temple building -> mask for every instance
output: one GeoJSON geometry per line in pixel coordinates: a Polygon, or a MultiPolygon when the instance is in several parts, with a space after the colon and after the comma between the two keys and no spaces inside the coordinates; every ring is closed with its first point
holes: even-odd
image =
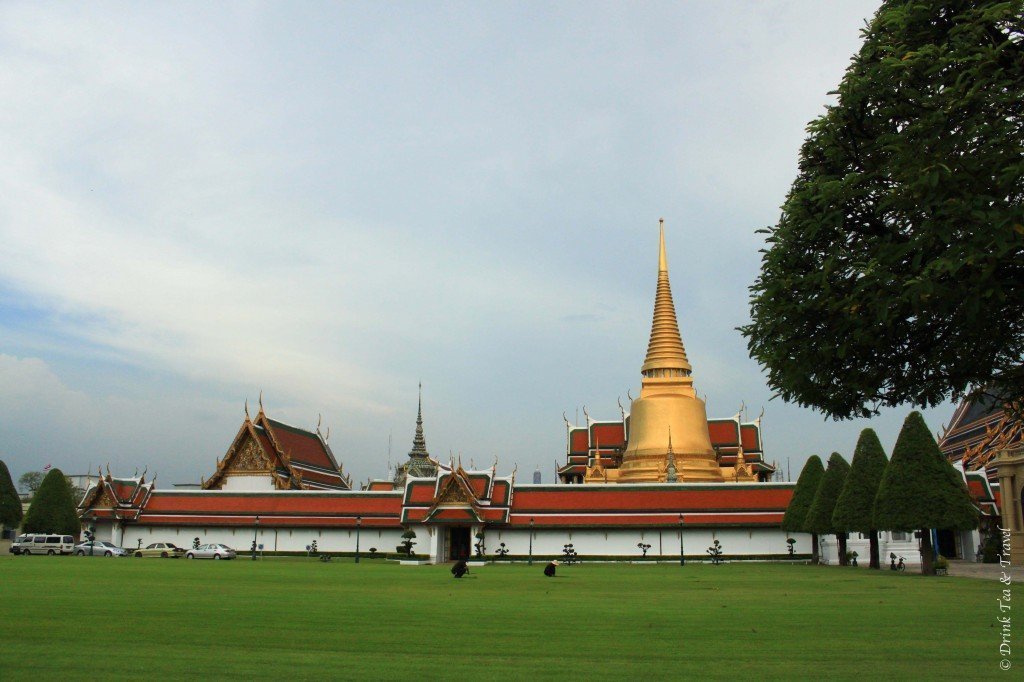
{"type": "MultiPolygon", "coordinates": [[[[1012,413],[994,391],[963,399],[938,439],[940,450],[956,467],[965,472],[967,485],[982,515],[981,528],[974,535],[975,545],[981,545],[986,535],[1003,531],[1009,534],[1010,560],[1015,563],[1024,562],[1024,421],[1012,413]]],[[[950,552],[963,552],[969,542],[958,537],[949,538],[947,534],[939,536],[940,548],[950,552]]],[[[959,556],[955,554],[943,553],[947,556],[959,556]]]]}
{"type": "Polygon", "coordinates": [[[554,484],[518,482],[515,471],[500,476],[497,461],[488,469],[464,468],[461,461],[438,462],[429,455],[424,434],[422,392],[419,399],[412,450],[393,474],[355,490],[328,446],[329,433],[303,429],[269,418],[262,406],[253,420],[247,413],[229,448],[199,490],[161,490],[143,477],[117,478],[108,472],[87,494],[81,506],[82,523],[95,528],[98,537],[130,548],[161,540],[187,547],[197,541],[223,543],[243,551],[301,552],[315,541],[320,552],[395,556],[404,550],[403,534],[412,530],[415,555],[437,562],[478,555],[519,559],[562,555],[568,547],[585,559],[634,559],[641,555],[655,561],[704,558],[708,547],[717,540],[731,560],[801,558],[810,553],[810,536],[797,534],[793,555],[780,524],[795,486],[771,481],[774,468],[764,461],[760,419],[746,422],[741,412],[730,418],[707,420],[705,402],[696,396],[691,366],[680,336],[670,288],[663,225],[659,243],[659,266],[650,343],[641,370],[641,393],[617,421],[587,421],[586,426],[567,426],[567,461],[554,484]]]}
{"type": "Polygon", "coordinates": [[[566,420],[567,436],[566,463],[557,473],[563,483],[675,483],[764,482],[770,480],[776,469],[763,461],[760,419],[742,424],[739,413],[731,418],[708,421],[705,404],[695,392],[691,366],[681,338],[671,291],[663,221],[660,225],[657,281],[651,334],[646,356],[641,368],[642,379],[640,396],[631,402],[631,410],[619,420],[591,421],[588,414],[586,427],[570,425],[566,420]]]}
{"type": "Polygon", "coordinates": [[[351,478],[344,474],[319,427],[313,432],[270,419],[264,412],[261,395],[258,415],[251,420],[246,406],[244,421],[224,457],[216,462],[216,469],[209,479],[202,479],[201,488],[207,490],[351,490],[351,478]]]}

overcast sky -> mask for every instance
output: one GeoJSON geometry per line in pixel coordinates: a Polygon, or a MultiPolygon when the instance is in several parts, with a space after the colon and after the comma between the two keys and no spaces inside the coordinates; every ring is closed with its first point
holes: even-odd
{"type": "MultiPolygon", "coordinates": [[[[749,320],[747,288],[757,275],[763,238],[754,231],[774,223],[794,174],[805,125],[822,111],[860,41],[859,32],[879,3],[845,2],[503,3],[2,3],[0,15],[0,455],[15,475],[51,464],[73,474],[108,461],[114,473],[158,472],[161,487],[210,475],[260,391],[270,416],[312,429],[321,413],[335,454],[357,481],[385,475],[388,458],[403,459],[413,439],[417,382],[423,381],[426,440],[432,455],[518,471],[521,481],[539,466],[547,483],[566,452],[563,416],[618,417],[617,399],[638,393],[656,282],[658,218],[665,217],[673,293],[698,392],[707,396],[709,416],[731,416],[744,402],[752,419],[763,409],[767,457],[797,472],[809,454],[851,453],[860,429],[872,425],[890,449],[909,406],[870,421],[828,422],[819,414],[774,400],[736,328],[749,320]]],[[[924,413],[933,432],[953,413],[948,405],[924,413]]]]}

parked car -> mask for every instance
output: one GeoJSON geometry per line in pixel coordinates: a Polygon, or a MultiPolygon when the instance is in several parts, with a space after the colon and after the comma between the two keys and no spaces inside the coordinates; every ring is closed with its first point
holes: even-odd
{"type": "Polygon", "coordinates": [[[109,542],[103,541],[89,541],[78,544],[74,548],[74,553],[78,556],[124,557],[129,555],[128,551],[109,542]]]}
{"type": "Polygon", "coordinates": [[[44,554],[48,555],[63,554],[71,554],[74,550],[75,539],[69,535],[43,534],[24,534],[16,538],[9,550],[12,554],[19,555],[44,554]]]}
{"type": "Polygon", "coordinates": [[[134,556],[141,558],[146,557],[177,558],[185,555],[185,550],[176,546],[173,543],[161,542],[149,544],[147,547],[138,549],[133,552],[134,556]]]}
{"type": "Polygon", "coordinates": [[[217,560],[224,559],[234,559],[237,555],[234,549],[222,544],[204,544],[195,549],[189,550],[185,556],[189,559],[213,559],[217,560]]]}

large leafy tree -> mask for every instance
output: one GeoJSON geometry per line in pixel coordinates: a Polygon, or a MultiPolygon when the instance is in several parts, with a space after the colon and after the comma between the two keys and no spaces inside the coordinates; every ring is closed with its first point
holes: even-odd
{"type": "MultiPolygon", "coordinates": [[[[805,521],[824,472],[824,468],[820,458],[816,455],[812,455],[806,462],[798,478],[791,501],[786,510],[781,525],[782,529],[791,532],[806,532],[805,521]]],[[[818,536],[812,533],[812,563],[818,563],[819,557],[818,536]]]]}
{"type": "Polygon", "coordinates": [[[40,486],[44,476],[42,472],[36,471],[30,471],[22,474],[19,478],[18,485],[20,489],[34,495],[40,486]]]}
{"type": "Polygon", "coordinates": [[[839,453],[832,453],[829,459],[826,471],[822,477],[804,523],[805,528],[814,535],[835,534],[837,540],[839,565],[847,565],[846,551],[846,542],[847,536],[844,530],[835,526],[832,519],[836,503],[841,493],[849,471],[851,467],[839,453]]]}
{"type": "Polygon", "coordinates": [[[833,512],[833,525],[837,528],[850,532],[857,532],[869,536],[870,555],[869,568],[880,569],[878,534],[873,515],[873,507],[880,483],[888,462],[883,448],[874,430],[869,428],[862,431],[857,443],[849,473],[833,512]]]}
{"type": "Polygon", "coordinates": [[[8,469],[4,462],[0,460],[0,531],[5,527],[16,528],[20,525],[23,516],[21,501],[15,488],[8,469]]]}
{"type": "Polygon", "coordinates": [[[835,418],[869,416],[882,407],[908,403],[930,406],[979,386],[1010,386],[1009,404],[1024,404],[1024,203],[1024,1],[984,2],[973,0],[888,0],[863,32],[864,40],[836,92],[837,103],[809,125],[796,177],[776,225],[768,229],[760,276],[750,288],[752,323],[742,328],[751,356],[767,368],[769,385],[786,400],[813,407],[835,418]]]}
{"type": "Polygon", "coordinates": [[[25,532],[36,533],[52,533],[76,535],[80,532],[81,526],[71,489],[63,473],[58,469],[54,468],[46,475],[33,498],[22,527],[25,532]]]}
{"type": "Polygon", "coordinates": [[[962,478],[943,456],[920,413],[915,411],[910,413],[906,419],[894,447],[892,457],[883,474],[875,501],[873,514],[875,528],[902,531],[921,531],[922,574],[933,574],[933,553],[929,529],[946,529],[967,530],[977,528],[978,515],[962,478]]]}

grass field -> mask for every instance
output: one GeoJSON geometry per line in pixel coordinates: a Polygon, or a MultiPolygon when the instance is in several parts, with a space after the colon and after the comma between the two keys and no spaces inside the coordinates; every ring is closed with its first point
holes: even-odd
{"type": "Polygon", "coordinates": [[[743,678],[998,677],[996,603],[998,582],[792,565],[734,564],[711,566],[585,564],[560,568],[556,579],[544,578],[539,564],[474,568],[468,577],[455,581],[445,566],[405,567],[379,561],[325,563],[303,559],[207,561],[2,556],[0,560],[0,677],[279,677],[467,679],[739,677],[743,678]]]}

